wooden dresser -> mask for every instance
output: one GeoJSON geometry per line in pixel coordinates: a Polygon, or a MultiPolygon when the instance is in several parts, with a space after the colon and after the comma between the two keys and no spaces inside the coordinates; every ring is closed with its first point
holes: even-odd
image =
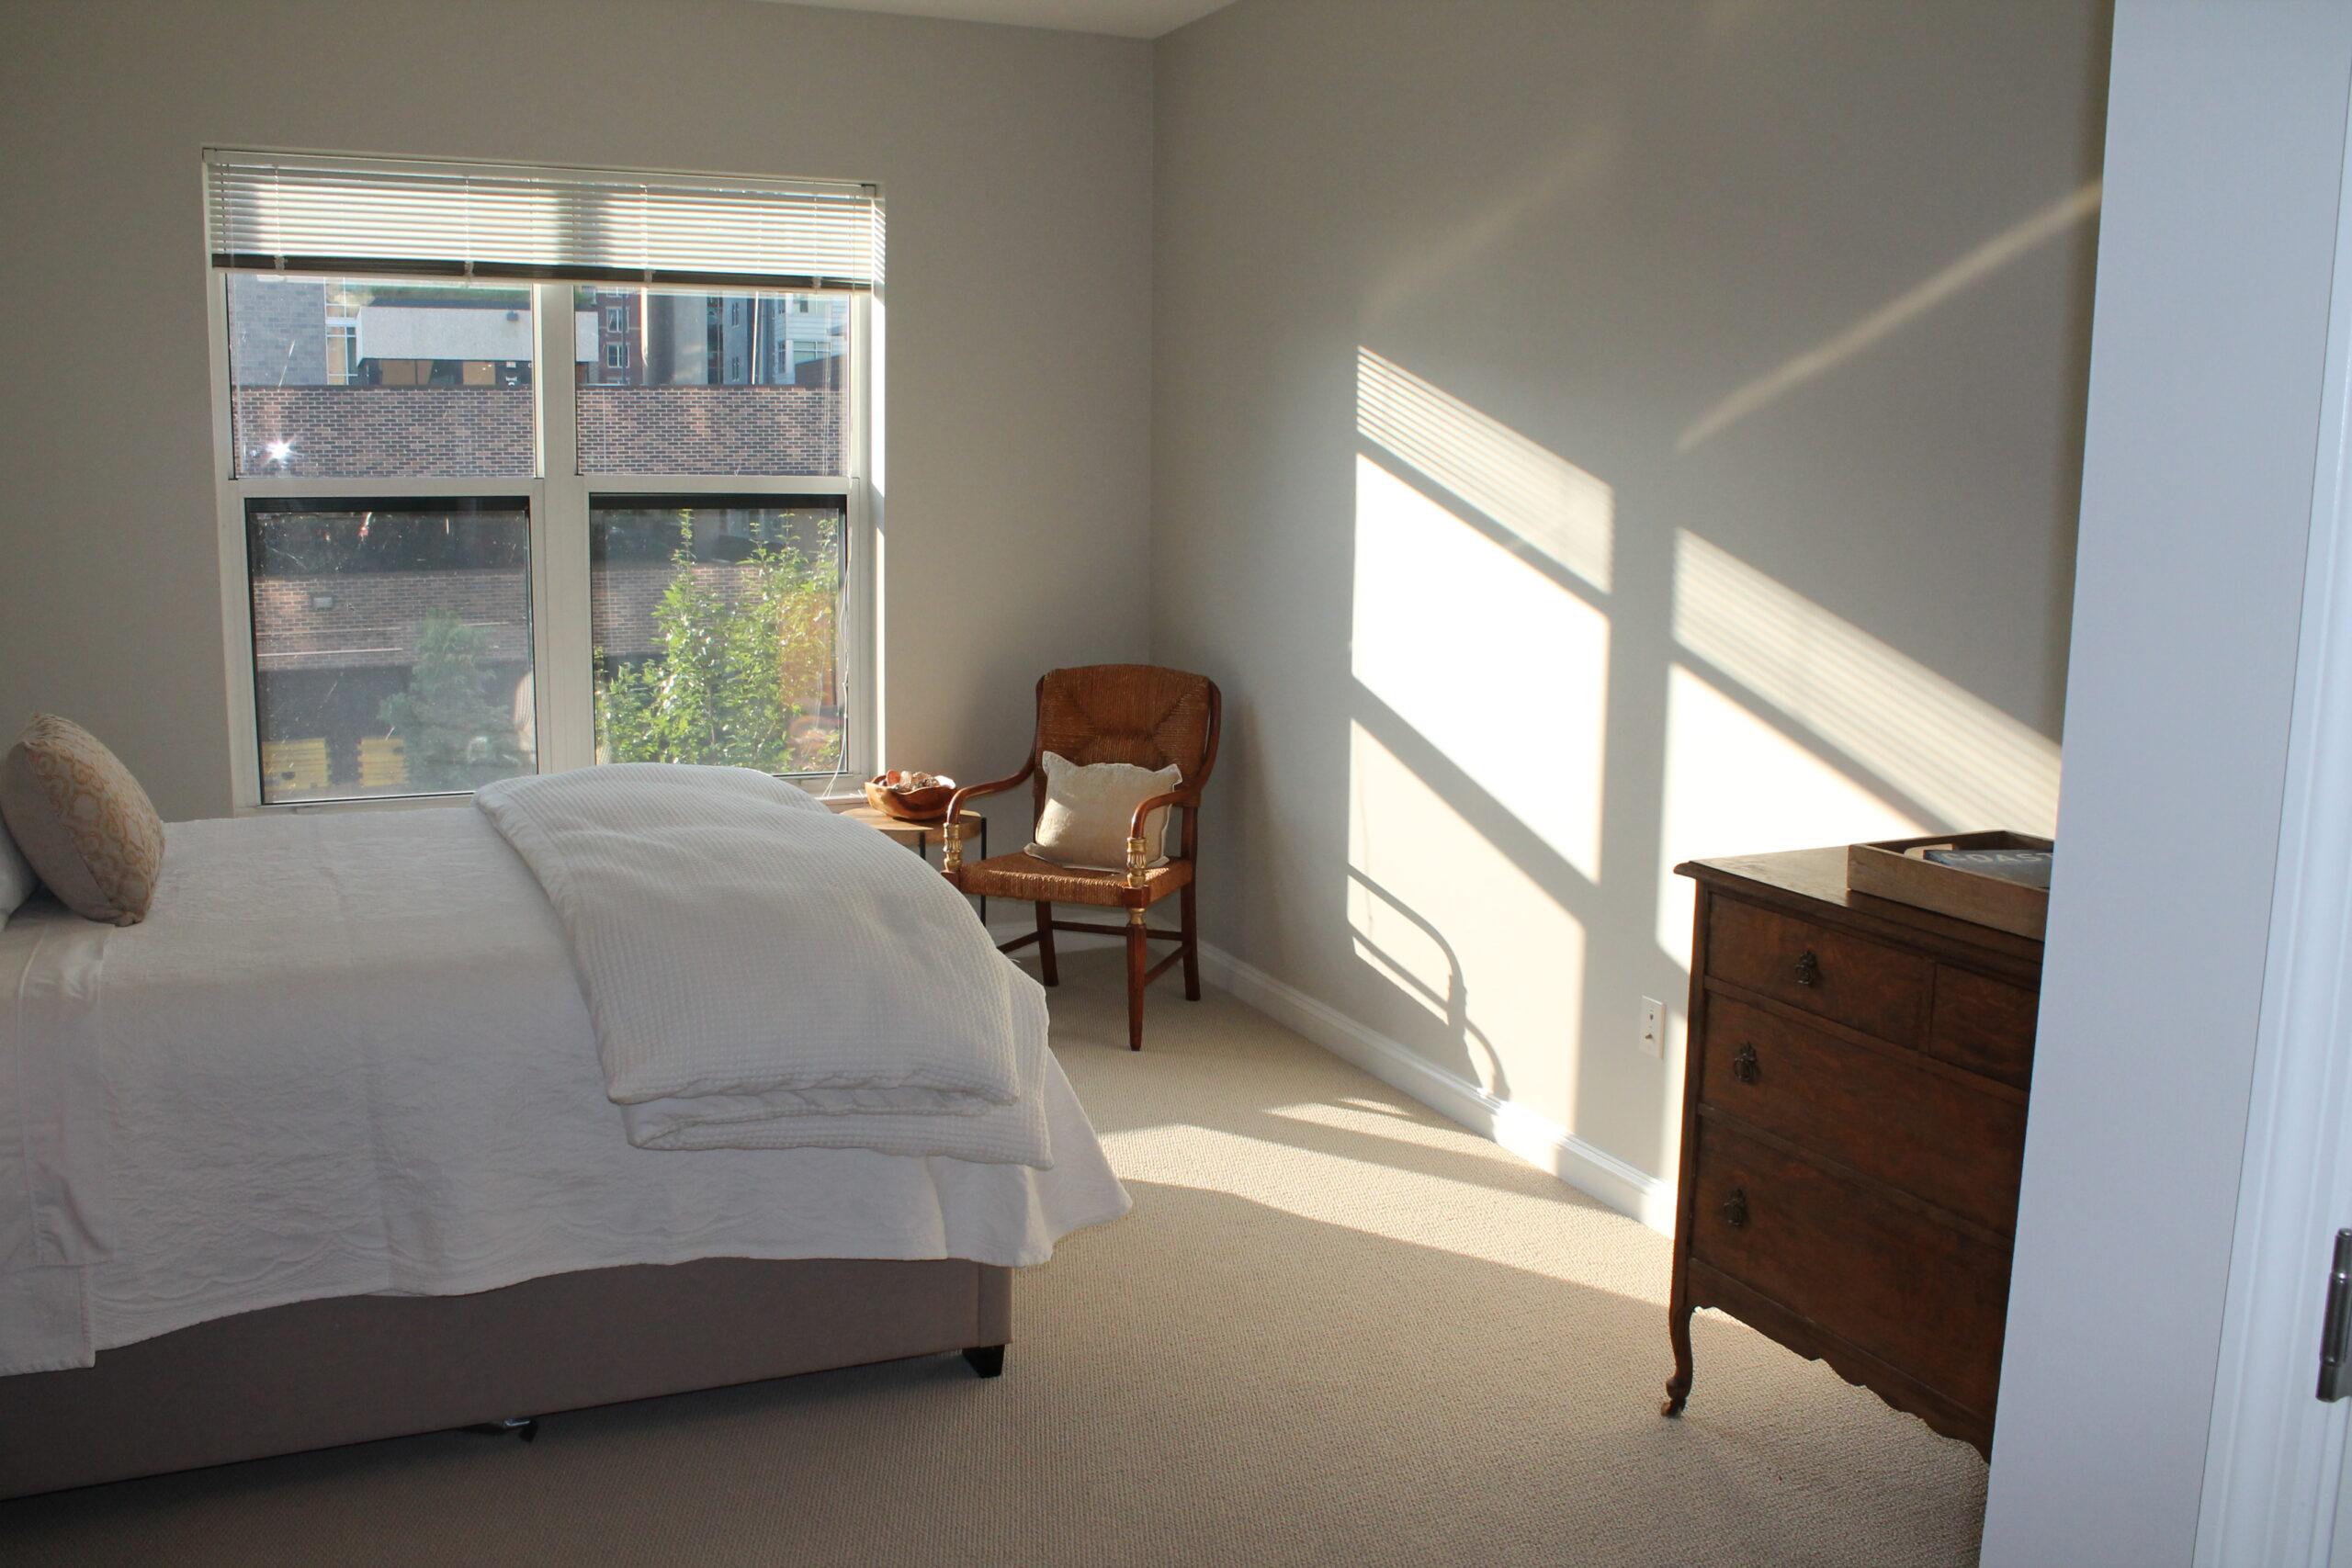
{"type": "Polygon", "coordinates": [[[1677,869],[1698,883],[1679,1202],[1668,1326],[1675,1363],[1664,1412],[1679,1415],[1692,1389],[1690,1312],[1714,1306],[1989,1453],[2002,1346],[2041,958],[2041,942],[1846,890],[1843,848],[1689,863],[1677,869]]]}

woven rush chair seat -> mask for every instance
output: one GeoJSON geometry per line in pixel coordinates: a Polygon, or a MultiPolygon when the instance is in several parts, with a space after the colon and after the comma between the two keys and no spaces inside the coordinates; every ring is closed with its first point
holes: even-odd
{"type": "Polygon", "coordinates": [[[1072,903],[1104,908],[1145,908],[1193,881],[1193,868],[1190,862],[1177,861],[1145,870],[1146,885],[1141,890],[1125,886],[1125,873],[1063,867],[1019,852],[964,864],[960,886],[968,894],[1033,902],[1072,903]]]}
{"type": "Polygon", "coordinates": [[[1202,794],[1215,764],[1221,725],[1221,694],[1214,682],[1197,674],[1145,665],[1102,665],[1052,670],[1036,683],[1036,731],[1026,765],[1008,778],[959,789],[948,803],[942,874],[965,893],[1031,902],[1036,908],[1036,931],[1001,944],[1007,953],[1034,943],[1039,948],[1041,978],[1049,987],[1059,982],[1053,933],[1062,930],[1124,935],[1126,955],[1130,1049],[1141,1049],[1144,992],[1149,982],[1181,961],[1188,1000],[1200,994],[1195,854],[1202,794]],[[1127,867],[1122,871],[1075,869],[1017,852],[967,864],[962,858],[960,815],[967,802],[1031,784],[1033,829],[1046,802],[1043,755],[1048,750],[1081,766],[1119,761],[1156,772],[1173,765],[1180,775],[1177,789],[1141,803],[1127,829],[1127,867]],[[1156,809],[1181,813],[1181,847],[1159,866],[1147,864],[1151,850],[1142,836],[1148,818],[1156,809]],[[1126,911],[1122,924],[1062,921],[1052,915],[1056,902],[1126,911]],[[1179,899],[1179,929],[1154,928],[1146,921],[1146,909],[1172,895],[1179,899]],[[1148,942],[1155,940],[1177,942],[1178,949],[1156,964],[1147,964],[1148,942]]]}

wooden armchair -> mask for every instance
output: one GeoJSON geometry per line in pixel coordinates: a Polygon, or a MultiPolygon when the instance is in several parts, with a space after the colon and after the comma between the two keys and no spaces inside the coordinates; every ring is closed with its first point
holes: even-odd
{"type": "Polygon", "coordinates": [[[1200,998],[1195,864],[1200,795],[1215,764],[1221,722],[1221,694],[1214,682],[1199,675],[1143,665],[1102,665],[1053,670],[1037,682],[1035,736],[1026,765],[1008,778],[959,789],[948,803],[943,874],[967,893],[1035,903],[1037,930],[1003,944],[1005,953],[1037,943],[1045,985],[1058,984],[1053,933],[1058,931],[1125,935],[1130,1049],[1141,1050],[1144,988],[1181,959],[1188,1000],[1200,998]],[[965,863],[958,824],[966,802],[1033,782],[1033,819],[1043,812],[1046,787],[1040,760],[1048,750],[1077,763],[1125,762],[1155,770],[1173,764],[1180,770],[1181,787],[1139,804],[1130,824],[1125,872],[1067,868],[1017,852],[965,863]],[[1148,817],[1166,807],[1182,809],[1181,846],[1160,867],[1148,865],[1153,852],[1143,837],[1148,817]],[[1126,910],[1125,925],[1056,920],[1052,911],[1056,902],[1126,910]],[[1170,931],[1146,925],[1146,909],[1172,894],[1180,897],[1180,930],[1170,931]],[[1148,968],[1147,943],[1151,939],[1177,941],[1179,948],[1148,968]]]}

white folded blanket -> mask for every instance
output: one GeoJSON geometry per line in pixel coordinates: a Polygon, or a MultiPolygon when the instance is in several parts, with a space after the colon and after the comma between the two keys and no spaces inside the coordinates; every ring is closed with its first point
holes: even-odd
{"type": "Polygon", "coordinates": [[[797,787],[750,769],[623,763],[491,784],[476,791],[475,803],[529,867],[565,927],[595,1032],[608,1096],[621,1106],[629,1143],[651,1149],[844,1147],[1052,1168],[1052,1156],[1040,1091],[1047,1015],[1042,988],[997,951],[960,895],[920,858],[869,828],[834,815],[797,787]]]}

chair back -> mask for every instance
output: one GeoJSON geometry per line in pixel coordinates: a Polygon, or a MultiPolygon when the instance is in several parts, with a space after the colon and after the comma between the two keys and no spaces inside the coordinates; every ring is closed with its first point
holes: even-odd
{"type": "MultiPolygon", "coordinates": [[[[1221,693],[1205,676],[1148,665],[1100,665],[1051,670],[1038,682],[1035,753],[1053,751],[1078,764],[1125,762],[1154,770],[1175,764],[1186,790],[1204,786],[1215,762],[1221,720],[1221,693]]],[[[1036,807],[1042,813],[1046,786],[1041,768],[1033,785],[1036,807]]]]}

